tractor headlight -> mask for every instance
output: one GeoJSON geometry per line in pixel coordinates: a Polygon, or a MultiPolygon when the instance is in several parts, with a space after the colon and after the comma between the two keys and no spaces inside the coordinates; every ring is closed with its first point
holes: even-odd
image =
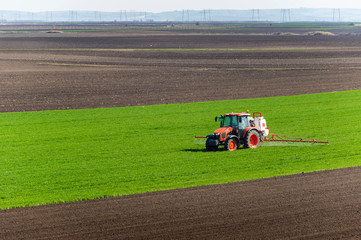
{"type": "Polygon", "coordinates": [[[216,133],[215,135],[214,133],[214,138],[217,139],[221,138],[220,137],[220,133],[216,133]]]}

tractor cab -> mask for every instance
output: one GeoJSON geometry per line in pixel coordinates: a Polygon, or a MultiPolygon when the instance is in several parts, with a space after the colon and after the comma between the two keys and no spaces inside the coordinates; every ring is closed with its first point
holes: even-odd
{"type": "Polygon", "coordinates": [[[221,115],[221,117],[216,117],[216,121],[218,120],[220,123],[220,128],[224,128],[231,127],[232,129],[232,133],[235,134],[243,134],[244,130],[250,126],[252,121],[252,120],[249,116],[251,115],[248,113],[231,113],[229,114],[221,115]]]}

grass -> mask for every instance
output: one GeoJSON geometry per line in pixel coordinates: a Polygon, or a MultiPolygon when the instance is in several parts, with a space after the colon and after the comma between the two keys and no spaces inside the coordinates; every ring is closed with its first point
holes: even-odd
{"type": "Polygon", "coordinates": [[[360,111],[361,91],[342,92],[268,98],[181,104],[79,110],[7,113],[0,113],[0,209],[73,201],[203,185],[223,183],[315,171],[356,166],[361,166],[361,115],[360,111]],[[329,145],[265,143],[258,149],[243,149],[233,152],[220,151],[214,152],[204,152],[204,141],[194,139],[194,135],[206,135],[212,133],[219,126],[214,121],[214,116],[229,112],[239,112],[247,109],[263,112],[272,133],[302,137],[307,137],[330,141],[329,145]]]}

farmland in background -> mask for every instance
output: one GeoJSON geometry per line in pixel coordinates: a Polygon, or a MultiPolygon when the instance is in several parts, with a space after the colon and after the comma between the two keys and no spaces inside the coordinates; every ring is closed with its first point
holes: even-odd
{"type": "Polygon", "coordinates": [[[103,22],[41,24],[1,23],[0,31],[0,239],[48,239],[144,239],[150,236],[162,238],[215,238],[219,237],[256,239],[277,238],[335,238],[346,239],[360,236],[360,162],[360,115],[361,27],[357,22],[339,23],[334,18],[332,22],[313,23],[228,22],[216,23],[194,22],[181,23],[103,22]],[[241,149],[235,152],[205,152],[204,140],[194,140],[194,135],[208,135],[218,127],[213,117],[229,112],[238,112],[247,110],[263,112],[272,133],[330,141],[329,145],[317,144],[263,143],[259,149],[241,149]],[[43,205],[70,201],[75,203],[43,205]],[[343,168],[326,172],[318,170],[343,168]],[[77,201],[77,200],[103,198],[97,200],[77,201]]]}

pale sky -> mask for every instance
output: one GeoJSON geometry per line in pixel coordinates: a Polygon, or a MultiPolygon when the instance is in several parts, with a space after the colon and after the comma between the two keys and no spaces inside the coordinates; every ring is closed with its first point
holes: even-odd
{"type": "Polygon", "coordinates": [[[270,9],[293,8],[301,8],[299,7],[310,8],[361,8],[361,0],[227,0],[223,1],[219,0],[180,0],[176,1],[168,0],[55,0],[1,0],[0,10],[8,10],[31,11],[35,12],[40,11],[74,10],[107,11],[132,10],[139,11],[158,12],[174,10],[192,9],[196,10],[203,9],[232,9],[236,10],[247,9],[270,9]]]}

